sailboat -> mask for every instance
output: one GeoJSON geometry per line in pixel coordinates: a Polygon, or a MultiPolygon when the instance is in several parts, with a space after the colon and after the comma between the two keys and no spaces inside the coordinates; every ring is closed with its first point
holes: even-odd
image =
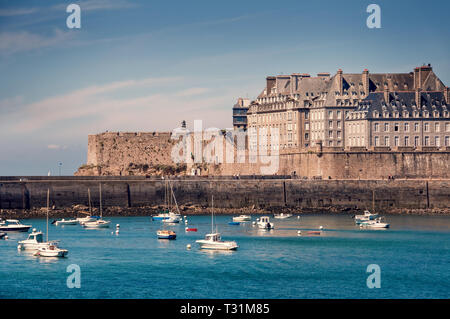
{"type": "Polygon", "coordinates": [[[100,218],[94,221],[88,222],[83,223],[83,227],[88,228],[109,228],[111,222],[102,219],[102,192],[101,183],[99,184],[100,202],[100,218]]]}
{"type": "Polygon", "coordinates": [[[168,181],[169,188],[170,186],[169,192],[170,192],[168,211],[169,211],[168,216],[169,214],[168,218],[163,219],[162,222],[165,223],[179,223],[181,219],[181,214],[178,207],[175,195],[173,191],[172,185],[168,181]],[[175,205],[175,207],[177,212],[175,213],[171,211],[170,207],[172,203],[172,198],[175,205]]]}
{"type": "Polygon", "coordinates": [[[91,199],[90,190],[88,187],[88,195],[89,211],[88,213],[84,212],[80,212],[80,213],[88,215],[85,217],[77,218],[76,220],[82,225],[87,222],[92,222],[97,220],[99,218],[95,216],[92,216],[92,212],[91,199]]]}
{"type": "Polygon", "coordinates": [[[235,250],[239,247],[235,241],[222,241],[220,233],[217,230],[217,225],[214,233],[214,214],[213,209],[214,199],[212,195],[211,223],[211,233],[205,235],[205,239],[195,241],[200,245],[200,249],[226,250],[235,250]]]}
{"type": "Polygon", "coordinates": [[[47,194],[47,203],[46,238],[45,243],[43,240],[43,236],[42,232],[38,232],[34,228],[32,233],[28,236],[27,240],[19,241],[18,249],[31,250],[36,250],[35,255],[45,257],[64,257],[68,255],[68,250],[59,248],[56,241],[49,241],[48,236],[49,230],[48,226],[49,210],[49,188],[47,194]]]}
{"type": "MultiPolygon", "coordinates": [[[[168,204],[169,217],[167,219],[163,219],[163,224],[172,223],[179,223],[181,214],[180,214],[176,199],[172,188],[169,181],[170,191],[174,201],[177,212],[177,214],[170,212],[170,205],[168,204]]],[[[176,234],[174,231],[170,230],[163,229],[157,231],[157,235],[158,239],[176,239],[176,234]]]]}
{"type": "Polygon", "coordinates": [[[164,204],[166,208],[166,209],[161,212],[157,215],[152,216],[152,221],[156,220],[160,220],[165,221],[169,223],[178,223],[181,219],[181,215],[179,212],[175,213],[171,212],[170,208],[172,200],[172,195],[176,203],[176,200],[172,188],[169,181],[165,181],[165,197],[164,204]],[[169,188],[170,185],[170,190],[169,188]]]}
{"type": "Polygon", "coordinates": [[[372,212],[368,211],[370,210],[365,210],[363,215],[358,215],[354,216],[355,222],[357,224],[361,224],[365,222],[374,220],[378,218],[378,213],[375,213],[375,192],[376,191],[372,190],[372,212]]]}

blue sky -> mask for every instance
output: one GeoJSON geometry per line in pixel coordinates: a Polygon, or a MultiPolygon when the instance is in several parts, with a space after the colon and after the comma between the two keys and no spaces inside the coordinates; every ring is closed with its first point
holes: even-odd
{"type": "Polygon", "coordinates": [[[340,67],[346,72],[360,72],[367,67],[373,73],[390,72],[410,72],[416,66],[429,62],[446,85],[450,85],[450,29],[447,15],[450,9],[449,1],[264,1],[135,1],[73,0],[69,1],[0,1],[0,134],[0,175],[46,175],[48,171],[58,176],[58,163],[62,162],[62,173],[69,176],[86,161],[87,135],[107,131],[170,131],[185,119],[192,127],[194,119],[202,119],[205,127],[231,128],[231,107],[239,96],[254,98],[263,89],[266,75],[301,73],[336,72],[340,67]],[[81,29],[67,29],[66,24],[66,6],[75,2],[81,6],[81,29]],[[381,29],[368,29],[366,8],[371,2],[381,6],[381,29]]]}

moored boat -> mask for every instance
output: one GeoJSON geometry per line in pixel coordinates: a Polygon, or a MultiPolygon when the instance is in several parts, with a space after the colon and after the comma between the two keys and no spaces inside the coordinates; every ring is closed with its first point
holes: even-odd
{"type": "Polygon", "coordinates": [[[233,222],[240,222],[251,221],[251,216],[249,215],[239,215],[241,216],[237,216],[233,217],[233,222]]]}
{"type": "Polygon", "coordinates": [[[66,257],[68,253],[68,250],[59,248],[55,245],[51,245],[47,246],[41,247],[34,253],[35,256],[46,257],[66,257]]]}
{"type": "Polygon", "coordinates": [[[109,228],[111,222],[106,220],[103,220],[102,217],[102,193],[101,182],[99,185],[100,206],[100,218],[94,221],[89,222],[85,222],[82,224],[84,228],[96,229],[101,228],[109,228]]]}
{"type": "Polygon", "coordinates": [[[58,221],[56,221],[54,222],[56,226],[63,225],[76,225],[78,224],[78,220],[76,219],[71,219],[65,220],[67,219],[62,219],[58,221]]]}
{"type": "Polygon", "coordinates": [[[49,242],[44,241],[44,237],[42,232],[35,229],[34,230],[33,228],[32,233],[29,234],[27,239],[18,242],[18,249],[21,250],[37,250],[43,247],[46,247],[50,245],[57,245],[57,241],[49,242]]]}
{"type": "Polygon", "coordinates": [[[383,217],[379,217],[378,219],[365,221],[360,224],[360,227],[375,228],[381,229],[384,228],[389,228],[390,226],[390,224],[383,222],[384,218],[383,217]]]}
{"type": "Polygon", "coordinates": [[[239,247],[235,241],[222,241],[220,233],[216,230],[214,233],[214,220],[213,205],[214,201],[212,196],[211,222],[211,233],[205,235],[205,239],[195,241],[200,245],[200,249],[223,250],[235,250],[239,247]]]}
{"type": "Polygon", "coordinates": [[[292,214],[289,214],[282,213],[278,214],[274,214],[274,218],[279,219],[284,219],[292,217],[292,214]]]}
{"type": "Polygon", "coordinates": [[[274,229],[274,224],[270,222],[270,218],[267,216],[262,216],[259,220],[257,224],[260,229],[265,229],[267,230],[274,229]]]}
{"type": "Polygon", "coordinates": [[[361,224],[361,223],[369,221],[374,220],[377,218],[378,218],[378,213],[371,213],[370,211],[366,210],[365,210],[363,215],[355,215],[354,217],[356,225],[357,224],[361,224]]]}
{"type": "Polygon", "coordinates": [[[30,225],[24,225],[19,222],[19,220],[13,219],[9,219],[5,221],[3,221],[0,225],[0,231],[8,232],[11,231],[24,232],[28,232],[29,230],[32,226],[30,225]]]}
{"type": "Polygon", "coordinates": [[[172,240],[176,239],[176,233],[174,231],[168,230],[159,230],[158,229],[157,234],[158,239],[167,239],[172,240]]]}

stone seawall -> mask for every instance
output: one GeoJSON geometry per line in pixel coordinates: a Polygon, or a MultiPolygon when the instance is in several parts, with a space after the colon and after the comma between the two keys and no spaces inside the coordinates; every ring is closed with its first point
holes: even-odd
{"type": "MultiPolygon", "coordinates": [[[[178,204],[186,206],[209,206],[213,194],[215,207],[233,209],[245,207],[253,207],[259,209],[265,209],[277,207],[285,207],[297,209],[330,208],[341,210],[360,209],[371,209],[373,193],[375,198],[375,209],[382,211],[405,209],[415,209],[450,208],[450,180],[313,180],[264,178],[254,179],[249,177],[238,179],[224,177],[207,178],[193,177],[191,178],[176,178],[171,180],[178,204]]],[[[88,189],[90,189],[93,207],[99,207],[99,183],[102,183],[103,207],[122,207],[126,208],[163,205],[164,201],[164,192],[165,182],[161,178],[117,177],[61,177],[57,178],[41,177],[16,178],[12,177],[0,178],[0,209],[29,209],[46,207],[46,189],[50,189],[51,205],[57,208],[67,208],[77,204],[88,205],[88,189]]]]}

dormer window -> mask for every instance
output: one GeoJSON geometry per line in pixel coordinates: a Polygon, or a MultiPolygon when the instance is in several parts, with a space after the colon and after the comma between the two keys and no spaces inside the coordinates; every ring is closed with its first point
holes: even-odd
{"type": "Polygon", "coordinates": [[[373,117],[375,118],[379,118],[379,112],[377,111],[373,111],[373,117]]]}
{"type": "Polygon", "coordinates": [[[434,111],[433,114],[434,117],[437,118],[439,117],[439,112],[438,111],[434,111]]]}
{"type": "Polygon", "coordinates": [[[389,112],[385,111],[384,113],[383,111],[383,117],[385,118],[389,118],[389,112]]]}
{"type": "Polygon", "coordinates": [[[409,116],[409,112],[407,111],[403,111],[403,117],[408,118],[409,116]]]}
{"type": "Polygon", "coordinates": [[[429,112],[427,111],[423,111],[423,117],[428,118],[429,116],[429,112]]]}

